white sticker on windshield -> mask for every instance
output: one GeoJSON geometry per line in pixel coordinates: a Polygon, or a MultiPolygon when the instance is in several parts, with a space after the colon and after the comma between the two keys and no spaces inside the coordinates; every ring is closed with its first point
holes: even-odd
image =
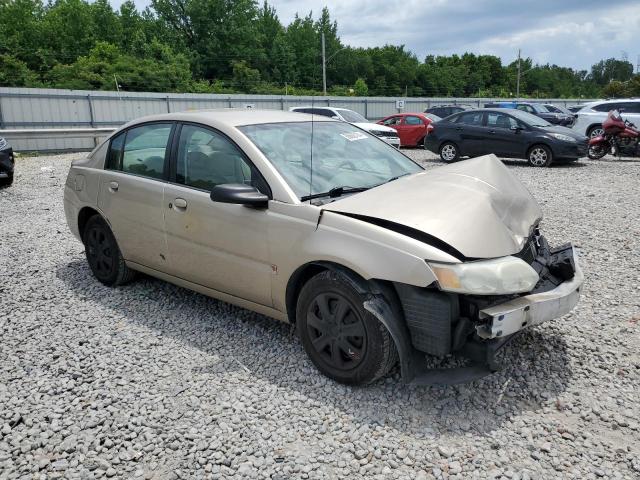
{"type": "Polygon", "coordinates": [[[348,132],[350,133],[347,133],[339,134],[349,141],[355,141],[369,138],[364,134],[360,132],[348,132]]]}

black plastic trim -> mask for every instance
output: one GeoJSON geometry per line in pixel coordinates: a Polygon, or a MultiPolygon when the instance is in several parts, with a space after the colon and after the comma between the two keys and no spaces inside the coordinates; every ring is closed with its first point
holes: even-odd
{"type": "Polygon", "coordinates": [[[447,243],[429,234],[413,228],[400,224],[386,220],[368,216],[337,211],[332,210],[329,208],[326,210],[375,225],[401,234],[420,241],[447,253],[452,256],[461,261],[469,261],[474,259],[466,257],[459,251],[447,243]]]}

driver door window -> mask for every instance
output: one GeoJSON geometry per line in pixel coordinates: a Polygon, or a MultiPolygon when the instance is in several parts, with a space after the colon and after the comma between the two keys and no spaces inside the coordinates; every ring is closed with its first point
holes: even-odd
{"type": "Polygon", "coordinates": [[[510,116],[500,113],[489,112],[487,115],[487,126],[493,128],[509,129],[514,128],[518,126],[516,119],[510,116]]]}

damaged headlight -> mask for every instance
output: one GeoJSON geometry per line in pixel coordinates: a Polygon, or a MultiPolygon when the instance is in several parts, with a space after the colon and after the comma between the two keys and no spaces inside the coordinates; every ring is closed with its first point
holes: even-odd
{"type": "Polygon", "coordinates": [[[486,295],[520,293],[531,291],[539,280],[539,276],[533,268],[521,259],[511,256],[494,259],[475,261],[457,264],[444,264],[427,262],[437,278],[440,288],[445,291],[481,295],[486,295]]]}

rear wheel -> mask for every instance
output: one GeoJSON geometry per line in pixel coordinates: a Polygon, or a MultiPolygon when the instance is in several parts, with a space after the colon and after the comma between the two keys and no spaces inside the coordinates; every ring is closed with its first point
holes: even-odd
{"type": "Polygon", "coordinates": [[[446,142],[440,146],[440,156],[443,161],[447,163],[451,163],[459,159],[459,152],[458,148],[454,143],[450,142],[446,142]]]}
{"type": "Polygon", "coordinates": [[[369,312],[362,306],[367,297],[360,293],[341,275],[334,272],[326,271],[315,276],[306,283],[299,296],[296,315],[301,341],[307,353],[320,372],[337,382],[354,385],[368,384],[385,375],[398,359],[393,341],[387,329],[369,312]]]}
{"type": "Polygon", "coordinates": [[[546,167],[550,166],[553,160],[553,156],[551,150],[547,146],[543,145],[534,145],[529,151],[527,158],[530,165],[536,167],[546,167]]]}
{"type": "Polygon", "coordinates": [[[94,215],[87,221],[83,235],[83,239],[86,257],[93,275],[102,283],[108,286],[116,286],[129,282],[134,276],[136,272],[127,267],[112,232],[110,228],[104,219],[98,215],[94,215]]]}

